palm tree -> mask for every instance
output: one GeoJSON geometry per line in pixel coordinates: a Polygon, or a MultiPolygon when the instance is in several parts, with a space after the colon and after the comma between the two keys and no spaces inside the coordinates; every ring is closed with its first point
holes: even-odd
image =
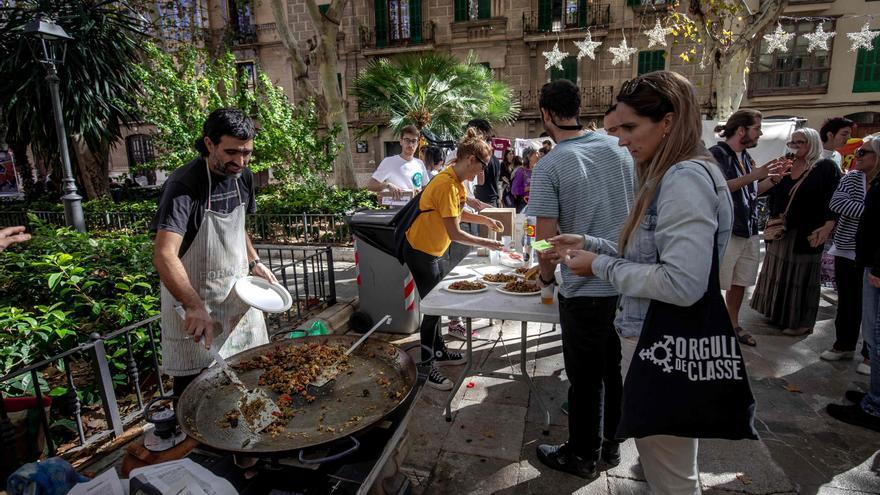
{"type": "MultiPolygon", "coordinates": [[[[419,129],[429,130],[440,137],[448,139],[459,135],[464,125],[472,118],[484,118],[493,124],[511,124],[519,112],[519,102],[515,100],[509,87],[502,82],[494,80],[487,68],[476,63],[472,55],[460,63],[452,54],[431,52],[423,55],[403,55],[393,60],[382,58],[372,61],[359,75],[354,82],[352,93],[358,100],[358,112],[362,115],[376,115],[387,118],[390,127],[397,133],[407,125],[414,125],[419,129]]],[[[367,132],[378,127],[374,125],[362,130],[367,132]]]]}
{"type": "Polygon", "coordinates": [[[75,39],[68,44],[66,62],[58,68],[64,120],[71,142],[71,158],[83,192],[91,199],[107,191],[110,147],[122,136],[122,126],[136,119],[127,109],[132,108],[139,84],[134,75],[134,65],[138,59],[142,20],[138,18],[128,0],[17,0],[9,4],[0,2],[0,26],[0,92],[0,111],[9,127],[7,139],[18,160],[26,160],[28,146],[39,156],[47,157],[50,164],[59,153],[53,120],[45,69],[33,57],[22,31],[25,24],[41,13],[46,14],[75,39]]]}

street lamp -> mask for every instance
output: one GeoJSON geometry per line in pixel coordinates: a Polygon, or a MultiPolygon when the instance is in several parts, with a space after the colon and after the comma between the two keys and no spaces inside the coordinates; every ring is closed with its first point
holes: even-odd
{"type": "Polygon", "coordinates": [[[59,79],[56,66],[64,63],[67,47],[66,42],[73,39],[59,26],[40,13],[35,19],[25,25],[24,34],[28,37],[31,49],[36,60],[46,66],[47,72],[46,78],[50,88],[56,133],[58,137],[59,147],[63,169],[63,198],[66,224],[80,232],[86,232],[82,206],[82,197],[78,195],[71,168],[66,135],[59,92],[59,79]]]}

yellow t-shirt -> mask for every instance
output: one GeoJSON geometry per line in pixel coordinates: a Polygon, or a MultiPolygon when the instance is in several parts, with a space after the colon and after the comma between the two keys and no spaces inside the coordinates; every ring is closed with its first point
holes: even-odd
{"type": "Polygon", "coordinates": [[[443,218],[457,217],[461,215],[466,195],[464,186],[450,166],[445,169],[432,179],[422,193],[420,199],[419,207],[423,212],[415,220],[406,233],[407,239],[412,247],[427,254],[438,257],[443,255],[451,243],[443,222],[443,218]]]}

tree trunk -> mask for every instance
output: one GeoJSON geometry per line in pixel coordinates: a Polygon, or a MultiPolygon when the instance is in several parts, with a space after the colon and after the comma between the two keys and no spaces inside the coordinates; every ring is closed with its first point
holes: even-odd
{"type": "Polygon", "coordinates": [[[75,173],[80,180],[78,186],[82,189],[78,192],[87,200],[95,199],[106,194],[109,189],[109,165],[107,160],[90,151],[82,140],[74,137],[71,146],[73,153],[71,166],[74,167],[75,173]]]}
{"type": "Polygon", "coordinates": [[[30,162],[27,155],[28,143],[14,142],[9,142],[9,148],[12,152],[15,166],[22,184],[20,189],[25,195],[26,200],[30,201],[35,199],[40,195],[40,191],[34,187],[35,185],[33,174],[33,166],[30,162]]]}
{"type": "Polygon", "coordinates": [[[713,86],[715,90],[716,103],[715,118],[719,121],[724,121],[739,108],[747,87],[747,63],[750,54],[749,50],[742,49],[733,53],[720,57],[720,64],[716,65],[713,75],[713,86]]]}
{"type": "Polygon", "coordinates": [[[325,100],[327,106],[326,121],[328,129],[338,128],[337,140],[342,146],[336,158],[334,170],[335,182],[338,187],[353,189],[357,187],[350,144],[350,136],[345,105],[340,90],[336,71],[337,51],[336,39],[338,30],[338,26],[329,22],[324,22],[324,32],[317,52],[320,78],[325,100]]]}

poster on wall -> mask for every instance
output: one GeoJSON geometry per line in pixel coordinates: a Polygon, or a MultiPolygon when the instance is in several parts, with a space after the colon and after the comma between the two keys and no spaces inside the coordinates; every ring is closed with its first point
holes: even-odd
{"type": "Polygon", "coordinates": [[[492,138],[491,143],[493,154],[498,160],[502,160],[506,149],[510,147],[511,143],[509,139],[501,138],[492,138]]]}
{"type": "Polygon", "coordinates": [[[0,196],[16,196],[20,194],[18,177],[17,176],[11,151],[0,151],[0,196]]]}

